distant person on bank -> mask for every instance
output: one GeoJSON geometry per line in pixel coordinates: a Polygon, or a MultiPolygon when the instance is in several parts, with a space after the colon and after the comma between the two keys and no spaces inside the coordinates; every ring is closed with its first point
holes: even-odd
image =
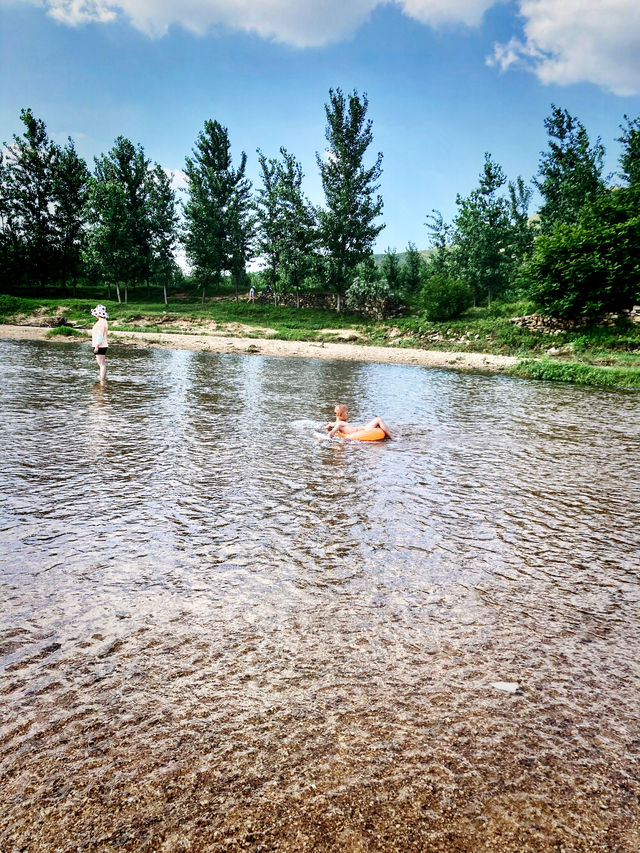
{"type": "Polygon", "coordinates": [[[254,302],[255,298],[255,289],[253,285],[252,285],[249,292],[249,297],[248,297],[250,302],[254,302]]]}
{"type": "Polygon", "coordinates": [[[103,382],[106,378],[106,356],[108,345],[108,314],[104,305],[99,304],[95,308],[91,310],[91,314],[98,319],[92,329],[92,339],[93,351],[96,357],[100,372],[100,381],[103,382]]]}

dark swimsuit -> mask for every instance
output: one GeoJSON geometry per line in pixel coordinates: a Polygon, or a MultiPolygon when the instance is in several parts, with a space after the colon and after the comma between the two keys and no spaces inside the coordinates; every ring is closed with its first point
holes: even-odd
{"type": "Polygon", "coordinates": [[[108,347],[99,347],[98,346],[96,355],[106,355],[108,347]]]}

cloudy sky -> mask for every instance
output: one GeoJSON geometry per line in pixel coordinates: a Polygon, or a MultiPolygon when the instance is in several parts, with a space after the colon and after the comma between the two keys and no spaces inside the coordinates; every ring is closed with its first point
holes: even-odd
{"type": "Polygon", "coordinates": [[[425,215],[437,207],[448,219],[454,214],[456,193],[467,194],[475,184],[488,150],[511,177],[535,175],[539,155],[546,143],[543,121],[553,102],[581,118],[593,139],[600,135],[608,150],[607,171],[616,172],[619,147],[615,140],[624,114],[640,115],[640,4],[635,0],[267,0],[0,0],[0,143],[22,131],[18,112],[27,105],[46,122],[51,137],[63,143],[69,134],[90,164],[121,134],[142,145],[150,158],[179,173],[205,120],[213,117],[229,128],[233,153],[248,152],[250,176],[257,180],[256,147],[273,157],[284,144],[304,165],[307,193],[317,204],[323,200],[314,155],[324,149],[324,103],[330,87],[368,93],[376,149],[384,153],[382,189],[387,227],[377,243],[380,251],[391,245],[401,251],[409,240],[426,248],[425,215]]]}

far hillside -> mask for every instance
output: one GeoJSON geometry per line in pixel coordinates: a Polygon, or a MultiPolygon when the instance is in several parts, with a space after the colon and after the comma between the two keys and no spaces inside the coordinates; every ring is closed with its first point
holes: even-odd
{"type": "MultiPolygon", "coordinates": [[[[425,261],[429,260],[435,251],[432,247],[431,249],[419,250],[420,255],[422,256],[425,261]]],[[[382,253],[374,254],[374,260],[379,267],[386,253],[382,253]]],[[[405,262],[406,255],[406,251],[401,253],[396,253],[396,256],[401,265],[405,262]]]]}

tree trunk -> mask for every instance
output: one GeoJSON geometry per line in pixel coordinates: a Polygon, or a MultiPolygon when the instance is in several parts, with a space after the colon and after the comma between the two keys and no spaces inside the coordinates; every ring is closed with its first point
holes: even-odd
{"type": "Polygon", "coordinates": [[[120,287],[119,281],[116,281],[116,288],[118,304],[121,304],[121,300],[120,287]]]}
{"type": "Polygon", "coordinates": [[[165,306],[168,306],[167,289],[167,287],[166,280],[163,285],[163,289],[164,301],[165,306]]]}
{"type": "Polygon", "coordinates": [[[339,289],[337,292],[337,307],[336,309],[338,313],[341,312],[341,293],[339,289]]]}
{"type": "Polygon", "coordinates": [[[205,300],[205,284],[203,284],[202,289],[202,304],[204,304],[205,300]]]}
{"type": "Polygon", "coordinates": [[[147,297],[149,301],[151,300],[150,285],[149,279],[146,280],[147,293],[147,297]]]}
{"type": "Polygon", "coordinates": [[[299,288],[296,282],[296,306],[299,310],[300,306],[300,303],[299,288]]]}
{"type": "Polygon", "coordinates": [[[128,282],[125,281],[125,288],[124,301],[126,305],[128,302],[128,282]]]}

